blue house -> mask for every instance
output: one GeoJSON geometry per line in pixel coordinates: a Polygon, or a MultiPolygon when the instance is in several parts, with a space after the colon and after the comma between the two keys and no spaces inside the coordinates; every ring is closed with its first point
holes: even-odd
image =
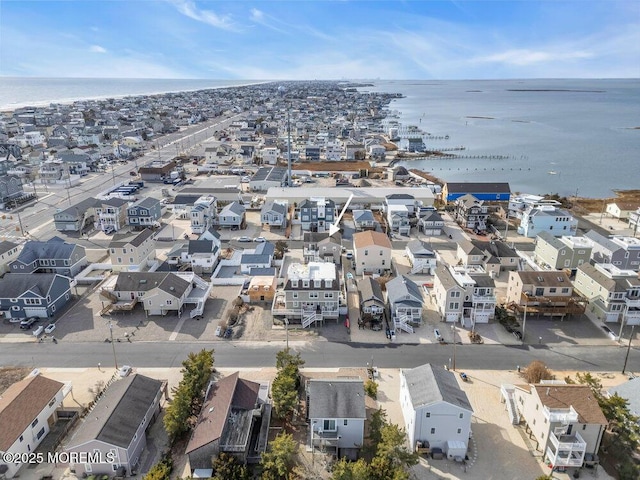
{"type": "Polygon", "coordinates": [[[158,225],[162,216],[161,205],[160,200],[150,197],[142,199],[127,208],[127,224],[136,229],[151,228],[158,225]]]}
{"type": "Polygon", "coordinates": [[[68,243],[58,237],[55,236],[47,241],[29,241],[25,243],[21,252],[16,260],[9,264],[9,272],[16,274],[53,273],[73,277],[79,273],[88,263],[84,247],[76,244],[68,243]]]}
{"type": "Polygon", "coordinates": [[[70,278],[54,273],[45,273],[26,275],[8,273],[0,281],[0,309],[4,314],[4,318],[27,318],[33,316],[44,318],[51,318],[64,307],[71,297],[71,289],[70,278]]]}
{"type": "Polygon", "coordinates": [[[447,182],[442,189],[442,199],[446,202],[452,202],[464,195],[468,194],[472,195],[477,199],[483,201],[493,201],[508,202],[511,194],[509,183],[493,183],[457,182],[447,182]]]}

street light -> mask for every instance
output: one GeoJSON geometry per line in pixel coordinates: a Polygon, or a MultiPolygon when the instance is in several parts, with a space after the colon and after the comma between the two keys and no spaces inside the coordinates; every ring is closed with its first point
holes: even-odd
{"type": "Polygon", "coordinates": [[[527,298],[527,303],[525,303],[524,308],[523,324],[522,337],[522,344],[526,343],[525,342],[525,334],[526,324],[527,312],[528,300],[528,296],[527,298]]]}

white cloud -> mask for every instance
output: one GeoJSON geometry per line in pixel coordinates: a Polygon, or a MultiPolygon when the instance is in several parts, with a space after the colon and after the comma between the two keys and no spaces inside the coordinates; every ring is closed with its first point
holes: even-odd
{"type": "Polygon", "coordinates": [[[263,21],[264,19],[264,12],[261,11],[255,8],[251,8],[251,20],[252,20],[259,23],[263,21]]]}
{"type": "Polygon", "coordinates": [[[556,52],[552,51],[524,49],[512,49],[502,52],[470,59],[471,62],[494,63],[503,63],[518,66],[525,66],[545,62],[554,62],[572,60],[586,59],[590,58],[594,55],[585,51],[560,51],[556,52]]]}
{"type": "Polygon", "coordinates": [[[103,54],[108,52],[107,51],[104,47],[97,45],[92,45],[89,50],[93,53],[99,53],[103,54]]]}
{"type": "Polygon", "coordinates": [[[170,0],[180,13],[192,19],[215,27],[220,29],[232,31],[237,31],[238,27],[234,23],[230,15],[220,15],[210,10],[199,9],[192,0],[170,0]]]}

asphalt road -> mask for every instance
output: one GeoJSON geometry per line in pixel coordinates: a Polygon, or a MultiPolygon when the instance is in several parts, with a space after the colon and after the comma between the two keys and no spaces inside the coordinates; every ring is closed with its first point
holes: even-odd
{"type": "MultiPolygon", "coordinates": [[[[537,346],[511,347],[499,345],[456,345],[455,350],[456,369],[485,369],[508,370],[527,365],[533,360],[543,360],[551,369],[562,370],[607,371],[621,371],[628,348],[615,346],[575,346],[557,347],[537,346]]],[[[250,368],[271,367],[275,366],[275,353],[285,347],[283,342],[227,342],[205,343],[154,342],[114,343],[118,365],[125,364],[142,367],[179,367],[189,352],[215,348],[215,364],[220,367],[250,368]]],[[[302,354],[307,367],[324,367],[365,366],[369,361],[382,368],[411,368],[426,363],[448,365],[453,356],[454,345],[409,345],[391,344],[377,345],[317,341],[308,343],[302,342],[291,343],[291,347],[302,354]]],[[[114,355],[111,343],[84,343],[66,344],[62,341],[56,343],[0,344],[0,366],[41,366],[67,368],[114,364],[114,355]]],[[[640,372],[640,350],[631,348],[627,371],[640,372]]]]}
{"type": "MultiPolygon", "coordinates": [[[[96,197],[111,186],[131,179],[129,172],[152,160],[171,160],[179,153],[195,147],[210,138],[214,132],[225,128],[237,115],[229,117],[212,119],[201,124],[188,127],[180,131],[158,138],[157,149],[148,151],[144,156],[124,163],[115,164],[103,173],[92,173],[83,179],[80,185],[69,189],[61,188],[50,188],[36,184],[37,202],[6,213],[5,218],[0,221],[0,236],[19,236],[20,223],[23,231],[28,233],[28,239],[47,239],[58,234],[53,224],[53,214],[60,208],[64,209],[90,196],[96,197]]],[[[168,186],[163,184],[148,184],[143,195],[161,198],[161,189],[168,186]]],[[[28,192],[34,187],[26,187],[28,192]]]]}

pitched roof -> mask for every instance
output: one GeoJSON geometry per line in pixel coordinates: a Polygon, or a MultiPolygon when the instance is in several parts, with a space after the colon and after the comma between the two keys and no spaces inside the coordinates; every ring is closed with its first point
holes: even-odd
{"type": "Polygon", "coordinates": [[[265,213],[272,212],[282,215],[286,215],[286,206],[280,203],[279,203],[272,201],[267,201],[263,206],[261,210],[261,213],[265,213]]]}
{"type": "Polygon", "coordinates": [[[67,243],[62,240],[58,237],[54,237],[47,241],[27,241],[24,245],[22,250],[16,260],[18,262],[26,264],[30,264],[36,260],[41,259],[70,259],[72,253],[76,246],[75,244],[67,243]]]}
{"type": "Polygon", "coordinates": [[[89,209],[100,205],[101,203],[100,201],[92,197],[87,197],[89,198],[84,199],[76,204],[55,213],[58,214],[72,215],[82,214],[89,209]]]}
{"type": "Polygon", "coordinates": [[[432,257],[435,255],[433,250],[429,249],[426,244],[422,241],[418,239],[414,240],[408,241],[406,248],[408,248],[411,253],[415,256],[422,257],[426,256],[427,257],[432,257]]]}
{"type": "Polygon", "coordinates": [[[256,407],[260,384],[239,378],[239,374],[236,372],[214,383],[210,384],[196,425],[193,430],[192,434],[185,451],[187,454],[222,437],[223,431],[232,407],[244,410],[250,410],[256,407]]]}
{"type": "Polygon", "coordinates": [[[519,271],[515,272],[520,278],[523,285],[535,285],[553,287],[571,287],[573,286],[567,274],[563,271],[519,271]]]}
{"type": "Polygon", "coordinates": [[[353,242],[355,248],[362,248],[372,246],[377,246],[384,247],[389,249],[393,248],[387,235],[381,232],[370,231],[360,232],[353,234],[353,242]]]}
{"type": "Polygon", "coordinates": [[[214,253],[213,241],[209,240],[190,240],[188,243],[188,254],[201,253],[214,253]]]}
{"type": "Polygon", "coordinates": [[[407,387],[414,409],[419,407],[426,406],[440,402],[446,402],[469,411],[474,412],[466,394],[459,386],[455,377],[454,373],[447,370],[442,367],[430,364],[426,364],[409,370],[400,371],[406,380],[407,387]]]}
{"type": "Polygon", "coordinates": [[[156,287],[179,298],[187,289],[190,283],[179,276],[170,272],[119,272],[114,289],[116,291],[150,291],[156,287]]]}
{"type": "Polygon", "coordinates": [[[544,230],[538,233],[537,237],[541,239],[552,246],[557,250],[560,250],[568,246],[558,238],[554,236],[549,232],[544,230]]]}
{"type": "Polygon", "coordinates": [[[220,211],[219,216],[224,216],[230,214],[228,213],[232,213],[238,216],[242,216],[245,212],[245,207],[238,202],[233,202],[227,205],[220,211]]]}
{"type": "Polygon", "coordinates": [[[362,418],[366,418],[365,407],[364,386],[361,379],[354,380],[341,378],[328,379],[311,379],[309,382],[309,418],[345,418],[349,419],[362,418]]]}
{"type": "Polygon", "coordinates": [[[612,252],[618,251],[624,248],[610,239],[602,235],[594,230],[589,230],[584,236],[604,248],[612,252]]]}
{"type": "Polygon", "coordinates": [[[448,290],[455,287],[459,287],[458,283],[455,280],[448,267],[443,264],[439,264],[435,271],[435,277],[437,277],[440,282],[445,289],[448,290]]]}
{"type": "Polygon", "coordinates": [[[0,397],[0,440],[0,451],[7,451],[10,447],[28,427],[64,385],[63,383],[38,375],[34,375],[17,382],[10,386],[0,397]]]}
{"type": "Polygon", "coordinates": [[[386,287],[389,303],[394,304],[400,302],[407,304],[418,303],[422,306],[423,298],[418,285],[407,277],[403,275],[401,275],[387,282],[386,287]],[[402,299],[406,294],[413,298],[410,300],[404,300],[402,299]]]}
{"type": "Polygon", "coordinates": [[[377,300],[382,303],[384,303],[384,299],[381,287],[379,283],[368,275],[363,278],[357,280],[357,285],[360,296],[360,301],[361,303],[371,299],[377,300]]]}
{"type": "Polygon", "coordinates": [[[153,236],[154,232],[150,228],[146,228],[139,232],[135,232],[119,234],[115,235],[109,244],[109,248],[116,248],[123,247],[129,244],[135,247],[142,245],[148,238],[153,236]]]}
{"type": "Polygon", "coordinates": [[[13,242],[5,240],[1,241],[0,242],[0,254],[3,254],[13,249],[14,248],[19,246],[19,245],[13,242]]]}
{"type": "Polygon", "coordinates": [[[0,280],[0,298],[19,298],[26,292],[30,291],[42,298],[46,297],[53,283],[57,277],[65,279],[69,282],[69,278],[58,274],[48,273],[20,274],[7,273],[0,280]]]}
{"type": "Polygon", "coordinates": [[[608,423],[593,394],[590,387],[585,385],[540,384],[531,385],[536,392],[541,401],[541,403],[551,409],[558,408],[566,408],[573,407],[579,415],[579,419],[580,423],[597,424],[605,425],[608,423]]]}
{"type": "Polygon", "coordinates": [[[124,448],[128,447],[148,410],[161,389],[163,382],[138,374],[134,374],[127,377],[119,379],[108,387],[94,409],[87,415],[74,435],[69,442],[67,448],[72,448],[93,440],[98,440],[106,443],[124,448]]]}

